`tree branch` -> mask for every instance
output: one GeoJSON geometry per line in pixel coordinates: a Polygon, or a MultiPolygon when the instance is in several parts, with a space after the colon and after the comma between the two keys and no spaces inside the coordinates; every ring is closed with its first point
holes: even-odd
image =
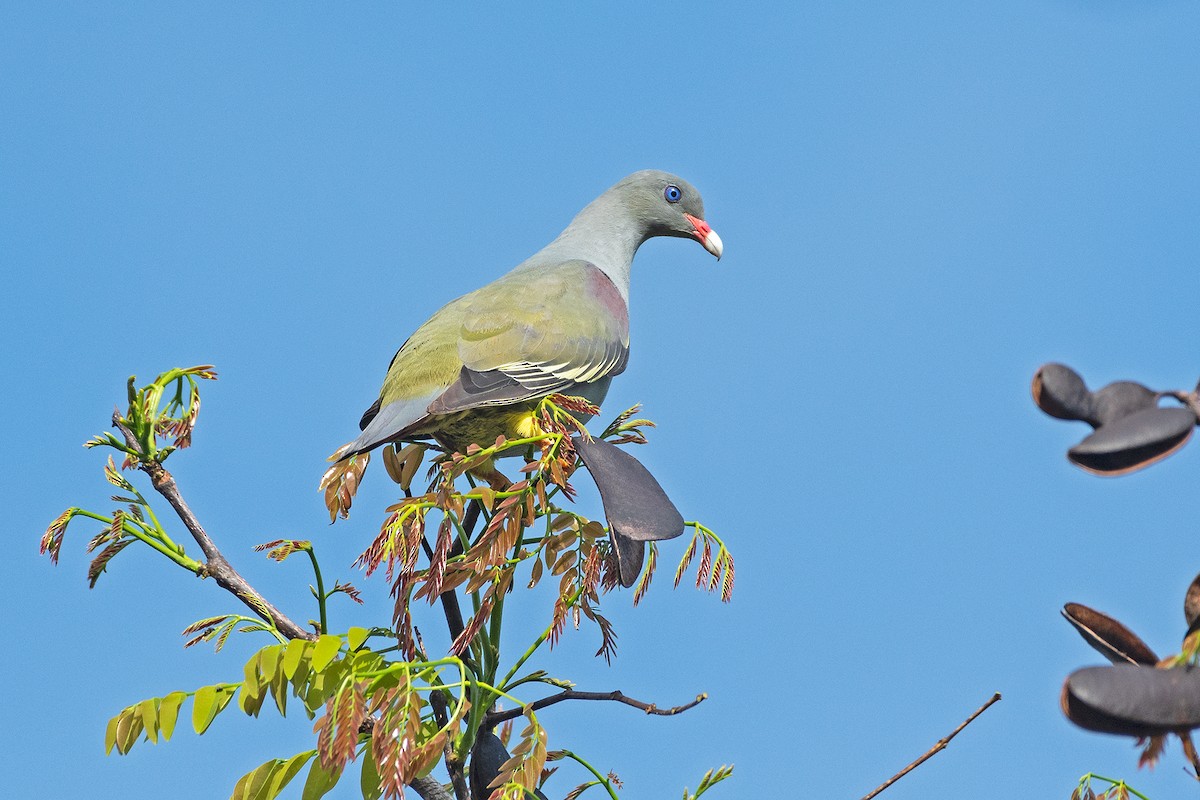
{"type": "Polygon", "coordinates": [[[454,800],[441,783],[430,775],[422,777],[418,777],[409,784],[423,800],[454,800]]]}
{"type": "Polygon", "coordinates": [[[1001,699],[1001,694],[997,692],[950,733],[939,741],[924,754],[865,796],[860,800],[871,800],[893,784],[937,753],[946,748],[949,742],[961,731],[992,705],[1001,699]]]}
{"type": "Polygon", "coordinates": [[[568,700],[614,701],[634,707],[650,715],[673,716],[693,708],[708,698],[707,694],[703,693],[690,702],[682,705],[664,709],[658,708],[656,704],[642,702],[627,696],[618,690],[607,692],[587,692],[572,690],[565,690],[559,694],[540,699],[521,707],[500,711],[490,711],[485,715],[483,727],[490,728],[511,719],[515,719],[523,714],[526,708],[535,711],[568,700]]]}
{"type": "Polygon", "coordinates": [[[138,441],[131,430],[123,422],[118,412],[113,414],[113,424],[122,434],[131,450],[138,454],[137,467],[148,475],[154,488],[168,501],[205,556],[204,575],[212,577],[218,585],[232,593],[260,617],[274,625],[277,630],[289,639],[316,639],[315,634],[304,629],[285,615],[259,593],[238,573],[221,553],[180,494],[174,478],[157,460],[146,459],[138,441]]]}

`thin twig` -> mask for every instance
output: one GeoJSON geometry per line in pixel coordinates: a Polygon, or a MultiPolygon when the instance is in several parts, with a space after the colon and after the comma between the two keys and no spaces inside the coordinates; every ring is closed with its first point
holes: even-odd
{"type": "Polygon", "coordinates": [[[484,727],[489,728],[508,720],[522,716],[526,709],[534,711],[568,700],[614,701],[634,707],[650,715],[671,716],[681,713],[697,706],[709,696],[705,693],[700,694],[691,702],[678,706],[662,709],[651,703],[646,703],[627,696],[618,690],[610,692],[585,692],[573,690],[565,690],[561,693],[537,700],[524,706],[501,711],[490,711],[485,716],[484,727]]]}
{"type": "Polygon", "coordinates": [[[961,731],[992,705],[1001,699],[1001,694],[997,692],[950,733],[939,741],[923,755],[911,763],[860,800],[871,800],[897,781],[937,753],[946,748],[949,742],[961,731]]]}
{"type": "Polygon", "coordinates": [[[213,578],[218,585],[232,593],[260,617],[269,622],[282,634],[290,639],[316,639],[315,634],[304,629],[285,615],[253,588],[232,566],[219,550],[182,497],[173,476],[158,461],[146,458],[135,435],[124,423],[118,413],[114,413],[113,424],[123,435],[129,447],[138,454],[137,467],[148,475],[154,488],[167,500],[205,555],[204,574],[213,578]]]}

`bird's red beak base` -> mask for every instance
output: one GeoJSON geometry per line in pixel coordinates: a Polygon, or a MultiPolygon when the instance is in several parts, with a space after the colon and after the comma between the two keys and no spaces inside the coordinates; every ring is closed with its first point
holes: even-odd
{"type": "Polygon", "coordinates": [[[705,220],[686,213],[684,215],[693,226],[693,235],[705,248],[710,253],[720,260],[723,250],[723,244],[719,236],[705,220]]]}

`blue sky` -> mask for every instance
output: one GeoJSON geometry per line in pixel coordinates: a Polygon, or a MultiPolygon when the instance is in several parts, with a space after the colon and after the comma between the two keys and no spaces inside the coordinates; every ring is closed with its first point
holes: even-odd
{"type": "MultiPolygon", "coordinates": [[[[343,627],[386,615],[386,587],[350,568],[392,495],[383,475],[370,473],[351,521],[328,527],[316,487],[327,453],[353,435],[397,345],[440,304],[499,275],[553,237],[589,199],[634,169],[667,168],[697,185],[727,253],[718,265],[694,243],[663,239],[644,246],[633,269],[631,365],[609,394],[608,414],[640,401],[661,427],[639,452],[684,512],[721,532],[737,557],[738,585],[731,605],[660,582],[637,610],[627,592],[605,598],[621,640],[613,667],[592,659],[593,634],[570,635],[544,664],[580,684],[672,705],[707,690],[711,700],[677,719],[649,719],[629,709],[561,706],[545,711],[552,747],[571,747],[626,779],[626,798],[676,796],[712,765],[736,763],[735,779],[715,797],[859,797],[930,746],[996,690],[1005,698],[928,764],[888,790],[887,798],[1067,797],[1082,772],[1124,776],[1155,799],[1194,791],[1176,746],[1156,772],[1138,771],[1132,743],[1074,730],[1057,711],[1062,677],[1099,659],[1057,615],[1063,601],[1080,601],[1120,617],[1164,654],[1183,636],[1182,594],[1200,566],[1190,544],[1200,505],[1196,444],[1142,474],[1102,481],[1068,465],[1063,454],[1087,429],[1043,417],[1029,401],[1029,377],[1046,360],[1073,364],[1093,387],[1126,377],[1160,388],[1190,388],[1197,376],[1194,326],[1200,230],[1200,9],[1188,2],[1045,2],[579,4],[427,11],[382,4],[335,10],[314,5],[52,4],[0,6],[0,252],[7,280],[0,361],[5,377],[7,554],[0,569],[9,600],[3,742],[12,796],[220,797],[254,765],[310,747],[306,721],[224,715],[209,733],[106,758],[101,743],[106,719],[136,699],[238,677],[252,639],[217,654],[180,648],[179,630],[198,617],[235,610],[232,599],[145,552],[127,550],[89,593],[83,528],[72,529],[58,569],[36,554],[44,526],[69,504],[108,508],[100,455],[78,446],[104,427],[129,375],[215,362],[194,449],[171,462],[186,495],[232,560],[274,601],[305,619],[308,576],[299,564],[270,565],[249,547],[277,537],[313,538],[328,572],[360,584],[377,613],[337,609],[343,627]]],[[[545,595],[528,601],[531,632],[550,611],[545,595]]]]}

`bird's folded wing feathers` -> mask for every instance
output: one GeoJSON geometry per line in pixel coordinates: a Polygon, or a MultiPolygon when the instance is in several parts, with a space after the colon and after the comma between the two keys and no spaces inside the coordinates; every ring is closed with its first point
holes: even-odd
{"type": "Polygon", "coordinates": [[[551,268],[515,272],[471,295],[466,307],[457,349],[464,366],[458,379],[429,406],[432,413],[441,414],[483,406],[509,404],[537,398],[621,373],[628,360],[628,314],[624,299],[610,279],[594,265],[584,261],[569,261],[551,268]]]}
{"type": "Polygon", "coordinates": [[[568,261],[557,265],[516,271],[445,306],[413,334],[393,359],[379,400],[362,416],[362,434],[346,449],[346,455],[362,452],[406,434],[428,428],[431,417],[479,407],[516,403],[571,389],[623,371],[628,359],[628,314],[625,301],[610,279],[600,269],[585,261],[568,261]]]}

